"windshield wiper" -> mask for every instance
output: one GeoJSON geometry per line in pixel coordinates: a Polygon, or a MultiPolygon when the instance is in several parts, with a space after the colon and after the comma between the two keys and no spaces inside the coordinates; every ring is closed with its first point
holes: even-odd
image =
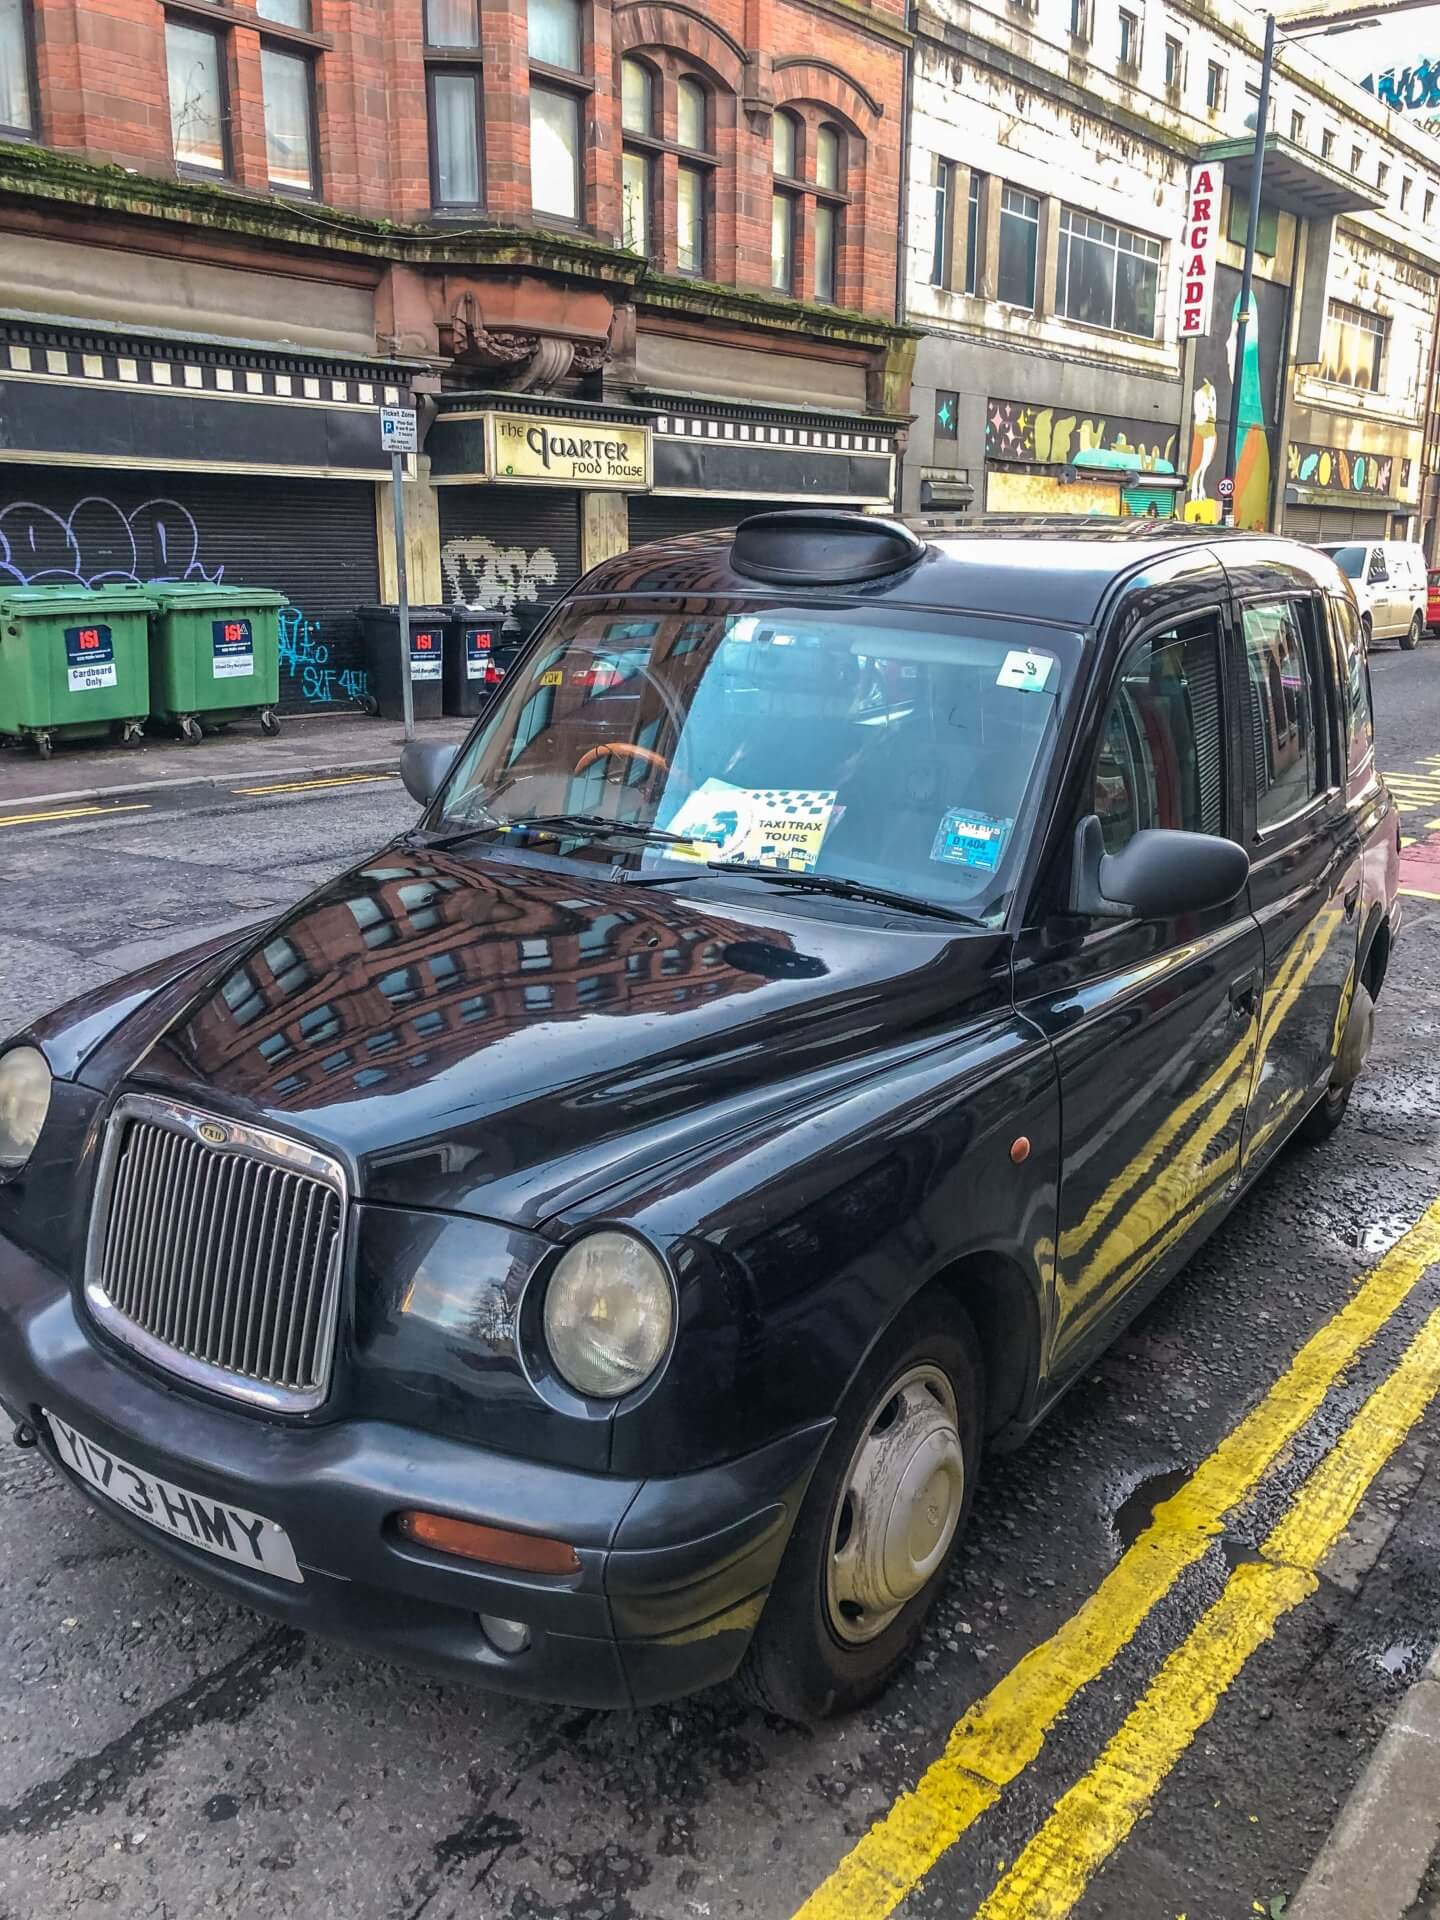
{"type": "Polygon", "coordinates": [[[512,820],[504,824],[516,828],[564,831],[571,829],[614,837],[628,837],[656,844],[696,845],[694,836],[681,834],[641,823],[615,820],[597,814],[581,813],[561,813],[512,820]]]}
{"type": "MultiPolygon", "coordinates": [[[[717,874],[742,875],[796,890],[821,893],[834,897],[871,902],[915,913],[981,927],[987,924],[973,915],[947,905],[880,886],[839,876],[791,872],[754,863],[706,861],[706,870],[717,874]]],[[[698,873],[678,871],[639,875],[625,880],[628,885],[650,886],[705,877],[698,873]]]]}
{"type": "Polygon", "coordinates": [[[428,849],[450,849],[483,832],[504,832],[514,829],[557,833],[572,830],[598,837],[638,839],[647,843],[694,845],[693,837],[638,823],[613,820],[597,814],[576,813],[510,818],[502,818],[485,809],[484,816],[465,827],[433,838],[414,837],[412,844],[428,849]]]}

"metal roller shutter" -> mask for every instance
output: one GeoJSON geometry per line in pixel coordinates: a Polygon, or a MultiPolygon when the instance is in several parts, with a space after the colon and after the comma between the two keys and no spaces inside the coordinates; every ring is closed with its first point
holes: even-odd
{"type": "Polygon", "coordinates": [[[519,606],[552,604],[575,582],[581,570],[580,507],[578,494],[567,489],[487,486],[443,486],[438,488],[441,573],[445,599],[485,610],[502,610],[509,620],[519,606]]]}
{"type": "Polygon", "coordinates": [[[365,687],[354,608],[375,601],[379,593],[375,493],[370,483],[158,472],[154,473],[0,466],[0,581],[77,579],[93,586],[109,580],[202,580],[275,589],[290,599],[281,623],[281,707],[292,712],[348,706],[365,687]]]}
{"type": "Polygon", "coordinates": [[[636,495],[630,498],[630,541],[634,545],[692,534],[732,529],[743,519],[764,508],[753,501],[731,498],[702,499],[636,495]]]}

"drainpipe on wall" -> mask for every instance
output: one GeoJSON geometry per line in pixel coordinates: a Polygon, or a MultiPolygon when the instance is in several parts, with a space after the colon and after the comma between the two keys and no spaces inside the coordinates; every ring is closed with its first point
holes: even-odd
{"type": "MultiPolygon", "coordinates": [[[[913,89],[912,78],[916,52],[915,42],[918,14],[917,0],[910,0],[906,10],[906,26],[912,37],[906,52],[902,76],[900,164],[897,259],[894,316],[896,324],[904,324],[907,317],[908,216],[911,150],[911,132],[913,89]]],[[[906,448],[896,453],[894,510],[899,511],[903,505],[903,488],[906,448]]]]}
{"type": "Polygon", "coordinates": [[[1435,527],[1440,524],[1436,498],[1438,482],[1434,477],[1440,446],[1440,438],[1437,434],[1437,380],[1440,376],[1440,281],[1432,282],[1434,310],[1429,368],[1423,395],[1421,469],[1417,491],[1418,511],[1420,519],[1419,533],[1424,536],[1427,508],[1431,514],[1432,532],[1426,559],[1428,565],[1435,565],[1440,542],[1435,536],[1435,527]]]}
{"type": "Polygon", "coordinates": [[[1296,219],[1290,277],[1286,303],[1286,323],[1277,386],[1276,442],[1272,483],[1273,489],[1272,532],[1284,533],[1289,467],[1288,455],[1290,442],[1301,315],[1302,288],[1310,270],[1310,222],[1296,219]]]}

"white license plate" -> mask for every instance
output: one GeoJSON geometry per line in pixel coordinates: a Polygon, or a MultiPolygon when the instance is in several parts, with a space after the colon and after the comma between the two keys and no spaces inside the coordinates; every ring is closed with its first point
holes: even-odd
{"type": "Polygon", "coordinates": [[[203,1496],[137,1468],[85,1436],[48,1410],[45,1414],[63,1461],[85,1482],[116,1504],[157,1528],[211,1554],[293,1583],[304,1583],[290,1541],[278,1524],[238,1507],[203,1496]]]}

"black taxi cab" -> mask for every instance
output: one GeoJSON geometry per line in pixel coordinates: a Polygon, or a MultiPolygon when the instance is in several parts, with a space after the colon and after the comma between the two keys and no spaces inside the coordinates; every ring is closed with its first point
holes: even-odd
{"type": "Polygon", "coordinates": [[[422,809],[415,827],[268,924],[94,991],[0,1048],[0,1403],[76,1489],[161,1553],[262,1611],[523,1695],[604,1706],[652,1703],[741,1673],[760,1699],[801,1720],[857,1705],[904,1660],[959,1544],[985,1449],[1021,1439],[1293,1138],[1322,1139],[1343,1120],[1397,932],[1398,819],[1376,765],[1367,664],[1351,589],[1329,559],[1288,541],[1144,524],[922,538],[898,523],[814,510],[756,515],[733,532],[636,550],[589,573],[544,622],[461,750],[410,749],[404,774],[422,809]]]}

